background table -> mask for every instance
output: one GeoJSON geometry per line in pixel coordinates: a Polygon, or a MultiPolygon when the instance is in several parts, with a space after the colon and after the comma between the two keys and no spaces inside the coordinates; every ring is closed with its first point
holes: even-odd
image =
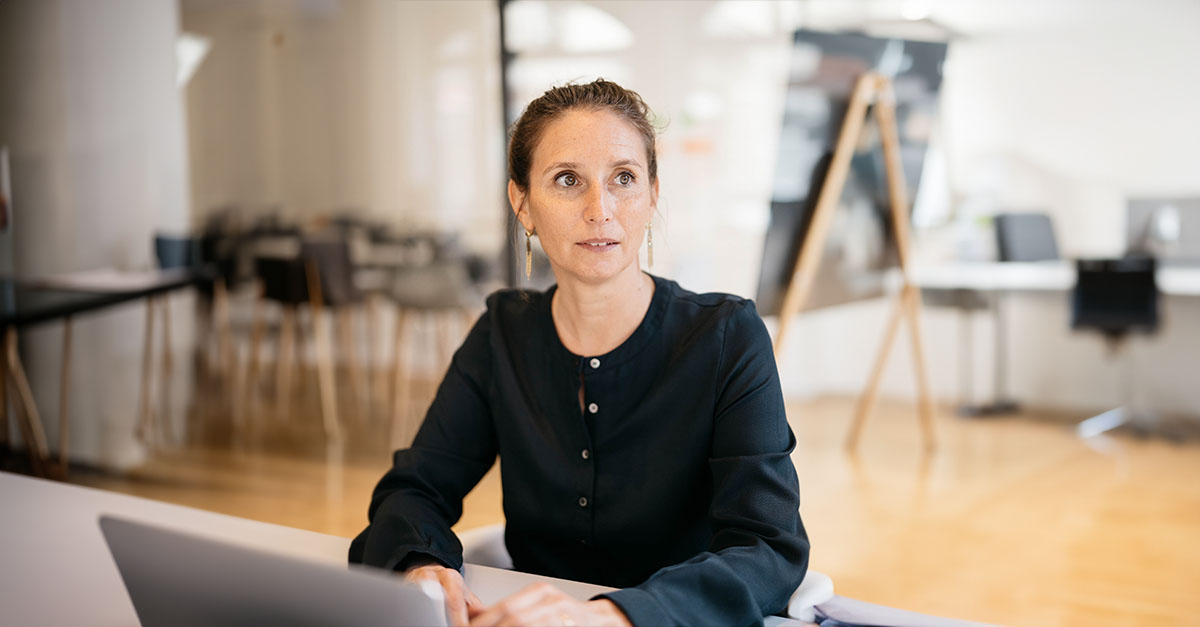
{"type": "Polygon", "coordinates": [[[160,294],[195,285],[206,277],[206,273],[187,270],[128,272],[112,270],[95,270],[36,279],[0,278],[0,329],[3,333],[3,354],[0,358],[0,454],[8,454],[9,442],[7,390],[10,380],[16,393],[14,405],[33,473],[43,476],[66,476],[68,464],[69,426],[69,373],[71,362],[71,324],[72,316],[140,299],[148,299],[143,371],[143,389],[148,387],[152,298],[160,294]],[[64,334],[60,388],[59,443],[59,465],[52,468],[43,425],[19,354],[18,329],[55,320],[63,320],[64,334]]]}

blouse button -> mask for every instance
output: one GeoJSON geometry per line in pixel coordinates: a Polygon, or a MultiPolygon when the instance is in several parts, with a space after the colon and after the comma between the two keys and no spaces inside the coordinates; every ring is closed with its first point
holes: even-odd
{"type": "Polygon", "coordinates": [[[584,449],[581,451],[581,455],[582,459],[586,460],[590,458],[590,453],[588,449],[584,449]]]}
{"type": "Polygon", "coordinates": [[[598,369],[601,363],[599,359],[597,358],[592,358],[590,361],[590,366],[594,369],[598,369]]]}
{"type": "Polygon", "coordinates": [[[588,411],[593,414],[597,413],[599,408],[597,404],[595,403],[591,403],[588,407],[588,411]]]}
{"type": "Polygon", "coordinates": [[[586,508],[588,505],[588,499],[585,497],[581,497],[578,499],[578,503],[581,508],[586,508]]]}

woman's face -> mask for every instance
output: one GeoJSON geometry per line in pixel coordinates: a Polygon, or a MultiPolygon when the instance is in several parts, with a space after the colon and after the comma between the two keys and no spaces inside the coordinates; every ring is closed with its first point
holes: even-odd
{"type": "Polygon", "coordinates": [[[518,218],[527,231],[534,229],[559,281],[566,275],[591,283],[600,283],[626,272],[638,272],[638,253],[646,227],[656,207],[658,186],[649,180],[647,148],[641,136],[633,126],[617,115],[603,110],[571,110],[549,123],[533,153],[528,189],[523,191],[509,181],[509,197],[518,218]]]}

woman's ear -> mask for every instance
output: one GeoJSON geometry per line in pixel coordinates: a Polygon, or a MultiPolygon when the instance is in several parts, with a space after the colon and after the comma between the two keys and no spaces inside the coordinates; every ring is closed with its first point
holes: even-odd
{"type": "Polygon", "coordinates": [[[527,193],[520,188],[511,178],[508,182],[507,189],[510,205],[517,219],[527,231],[533,230],[533,226],[529,216],[526,203],[527,197],[527,193]]]}
{"type": "Polygon", "coordinates": [[[652,183],[651,188],[651,192],[650,207],[652,211],[657,209],[657,203],[659,192],[659,180],[656,178],[652,183]]]}

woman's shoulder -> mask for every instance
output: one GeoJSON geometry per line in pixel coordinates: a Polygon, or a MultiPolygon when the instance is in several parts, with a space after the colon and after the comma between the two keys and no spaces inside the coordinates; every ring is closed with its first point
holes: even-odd
{"type": "Polygon", "coordinates": [[[486,299],[487,315],[493,319],[510,323],[525,320],[535,319],[548,305],[553,289],[544,291],[516,288],[505,288],[491,293],[486,299]]]}
{"type": "Polygon", "coordinates": [[[703,317],[716,316],[723,319],[729,317],[751,315],[757,318],[758,314],[753,300],[733,294],[720,292],[711,292],[697,293],[682,287],[673,280],[655,277],[659,289],[665,288],[668,292],[672,308],[682,310],[682,313],[703,317]]]}

